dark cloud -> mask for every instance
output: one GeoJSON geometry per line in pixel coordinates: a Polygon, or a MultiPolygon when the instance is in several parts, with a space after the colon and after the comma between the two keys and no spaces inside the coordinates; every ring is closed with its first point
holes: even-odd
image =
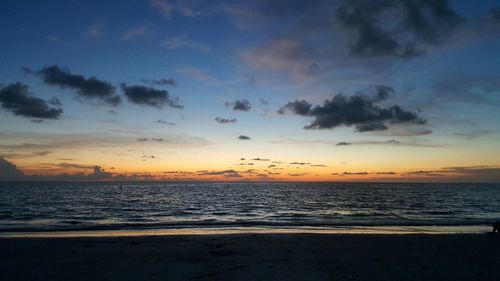
{"type": "Polygon", "coordinates": [[[64,163],[55,164],[55,166],[64,168],[90,169],[94,171],[89,174],[82,173],[82,172],[74,174],[64,173],[59,174],[55,175],[48,175],[44,176],[38,175],[26,175],[13,164],[6,160],[0,157],[0,181],[17,181],[21,180],[26,181],[73,181],[96,180],[100,180],[113,179],[113,175],[111,173],[104,171],[101,167],[97,165],[93,166],[76,164],[64,163]]]}
{"type": "Polygon", "coordinates": [[[13,113],[13,114],[30,118],[47,119],[58,119],[63,112],[63,110],[59,107],[51,107],[48,102],[42,99],[31,96],[28,92],[28,86],[22,84],[18,82],[18,83],[9,84],[0,89],[0,101],[2,108],[13,113]]]}
{"type": "Polygon", "coordinates": [[[290,165],[309,165],[312,163],[304,162],[291,162],[290,165]]]}
{"type": "Polygon", "coordinates": [[[209,175],[222,175],[225,177],[242,177],[238,172],[238,171],[231,169],[228,170],[214,171],[201,170],[203,171],[198,171],[198,175],[204,176],[209,175]]]}
{"type": "Polygon", "coordinates": [[[335,19],[340,26],[345,29],[350,39],[349,46],[351,55],[366,57],[395,56],[404,58],[420,55],[424,52],[423,48],[427,45],[435,45],[441,42],[443,38],[464,20],[458,14],[454,12],[445,0],[432,1],[422,0],[376,1],[348,1],[336,9],[335,19]],[[392,20],[392,26],[388,20],[392,20]]]}
{"type": "Polygon", "coordinates": [[[375,101],[381,101],[386,100],[389,96],[390,95],[394,93],[394,89],[391,87],[383,85],[375,85],[374,87],[376,90],[376,94],[374,98],[372,99],[375,101]]]}
{"type": "Polygon", "coordinates": [[[124,82],[120,85],[122,89],[129,102],[140,105],[143,105],[161,108],[166,105],[175,108],[181,109],[184,107],[178,103],[178,99],[171,97],[168,91],[153,88],[139,85],[135,85],[127,86],[124,82]]]}
{"type": "Polygon", "coordinates": [[[259,161],[270,161],[270,159],[264,158],[263,158],[257,157],[259,158],[254,158],[250,160],[259,161]]]}
{"type": "Polygon", "coordinates": [[[238,136],[238,139],[241,140],[248,140],[252,139],[248,136],[244,135],[242,135],[238,136]]]}
{"type": "Polygon", "coordinates": [[[260,98],[259,101],[260,101],[262,105],[269,105],[269,102],[266,100],[262,98],[260,98]]]}
{"type": "Polygon", "coordinates": [[[152,139],[146,138],[138,138],[137,141],[142,142],[150,141],[155,142],[159,142],[168,141],[162,138],[150,138],[152,139]]]}
{"type": "Polygon", "coordinates": [[[175,126],[177,124],[173,122],[168,122],[164,120],[160,119],[159,119],[155,122],[157,123],[165,125],[175,126]]]}
{"type": "Polygon", "coordinates": [[[340,146],[345,146],[350,145],[353,143],[349,142],[339,142],[335,145],[340,146]]]}
{"type": "Polygon", "coordinates": [[[156,85],[173,86],[177,86],[177,82],[172,78],[167,78],[169,79],[162,78],[164,79],[156,79],[158,80],[152,79],[143,79],[141,80],[144,84],[145,83],[156,85]]]}
{"type": "Polygon", "coordinates": [[[342,175],[348,175],[346,176],[351,175],[369,175],[369,173],[367,172],[343,172],[342,175]]]}
{"type": "Polygon", "coordinates": [[[121,99],[118,95],[114,95],[115,87],[108,82],[107,81],[99,80],[94,76],[87,78],[85,76],[77,74],[72,74],[68,69],[59,67],[58,65],[51,65],[53,66],[45,67],[38,71],[30,70],[32,69],[24,68],[25,72],[41,76],[46,84],[57,86],[61,88],[68,88],[76,90],[79,100],[83,101],[86,100],[96,100],[114,106],[118,105],[121,101],[121,99]]]}
{"type": "Polygon", "coordinates": [[[390,171],[388,172],[377,172],[374,174],[379,175],[396,175],[397,173],[390,171]]]}
{"type": "Polygon", "coordinates": [[[491,17],[496,21],[500,21],[500,7],[497,7],[492,9],[491,8],[490,13],[491,17]]]}
{"type": "Polygon", "coordinates": [[[314,167],[328,167],[326,165],[320,164],[312,164],[309,166],[314,167]]]}
{"type": "Polygon", "coordinates": [[[215,121],[221,124],[225,124],[238,122],[237,121],[237,119],[233,118],[232,119],[219,117],[217,117],[216,116],[215,121]]]}
{"type": "Polygon", "coordinates": [[[0,158],[0,181],[21,180],[24,176],[23,172],[17,168],[17,166],[6,160],[2,158],[0,158]]]}
{"type": "Polygon", "coordinates": [[[278,111],[279,114],[284,114],[288,111],[298,115],[307,115],[311,112],[312,104],[304,100],[296,100],[292,102],[289,102],[285,105],[281,107],[278,111]]]}
{"type": "Polygon", "coordinates": [[[231,107],[234,109],[232,110],[241,111],[249,111],[252,107],[250,101],[249,101],[246,99],[240,99],[233,102],[225,102],[225,104],[227,107],[231,107]]]}
{"type": "Polygon", "coordinates": [[[325,100],[323,104],[314,106],[305,100],[296,100],[285,105],[278,110],[278,114],[284,114],[290,112],[297,115],[314,117],[312,123],[304,127],[306,129],[332,129],[341,125],[348,126],[355,126],[357,132],[386,130],[390,124],[400,124],[404,123],[421,124],[425,124],[426,121],[413,112],[404,110],[400,107],[395,105],[385,108],[380,107],[377,103],[382,99],[386,99],[390,91],[388,87],[383,88],[378,88],[378,92],[375,98],[367,97],[361,94],[356,94],[352,96],[348,97],[342,94],[338,94],[329,100],[325,100]]]}

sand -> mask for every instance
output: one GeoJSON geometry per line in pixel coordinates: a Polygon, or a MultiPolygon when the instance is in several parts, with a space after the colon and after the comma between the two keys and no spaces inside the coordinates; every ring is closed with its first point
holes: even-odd
{"type": "Polygon", "coordinates": [[[498,280],[500,275],[500,235],[480,234],[458,235],[338,235],[316,234],[238,234],[228,235],[121,237],[67,238],[0,238],[0,275],[2,280],[192,280],[403,280],[498,280]]]}

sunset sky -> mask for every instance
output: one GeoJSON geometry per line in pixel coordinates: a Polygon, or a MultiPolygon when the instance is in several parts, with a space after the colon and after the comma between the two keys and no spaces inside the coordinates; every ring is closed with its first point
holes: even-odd
{"type": "Polygon", "coordinates": [[[265,1],[127,0],[118,4],[105,1],[32,1],[2,0],[0,7],[0,180],[273,180],[296,181],[449,181],[500,182],[500,1],[383,0],[379,1],[308,1],[288,0],[265,1]]]}

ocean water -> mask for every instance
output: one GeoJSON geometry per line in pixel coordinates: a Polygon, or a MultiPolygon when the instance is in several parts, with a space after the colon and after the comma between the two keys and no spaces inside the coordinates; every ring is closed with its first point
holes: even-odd
{"type": "Polygon", "coordinates": [[[344,227],[451,226],[486,226],[500,219],[500,184],[465,184],[389,183],[251,183],[245,182],[231,183],[175,182],[122,183],[61,183],[31,182],[27,183],[0,183],[0,232],[24,232],[74,230],[106,230],[204,228],[241,228],[250,227],[283,228],[317,227],[326,228],[344,227]]]}

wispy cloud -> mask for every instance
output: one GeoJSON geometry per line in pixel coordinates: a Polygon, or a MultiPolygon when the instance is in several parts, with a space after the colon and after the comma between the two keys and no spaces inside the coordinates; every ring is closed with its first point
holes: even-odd
{"type": "Polygon", "coordinates": [[[93,24],[90,26],[82,33],[82,37],[86,39],[98,39],[104,36],[105,35],[104,31],[103,26],[102,24],[93,24]]]}
{"type": "Polygon", "coordinates": [[[123,33],[122,38],[122,40],[132,40],[140,38],[147,38],[151,35],[152,31],[150,26],[146,25],[141,25],[131,28],[123,33]]]}
{"type": "Polygon", "coordinates": [[[162,44],[166,49],[170,50],[174,50],[180,48],[188,48],[193,49],[197,51],[206,53],[210,52],[210,47],[204,44],[188,39],[186,36],[182,35],[184,36],[170,37],[165,39],[162,44]]]}

